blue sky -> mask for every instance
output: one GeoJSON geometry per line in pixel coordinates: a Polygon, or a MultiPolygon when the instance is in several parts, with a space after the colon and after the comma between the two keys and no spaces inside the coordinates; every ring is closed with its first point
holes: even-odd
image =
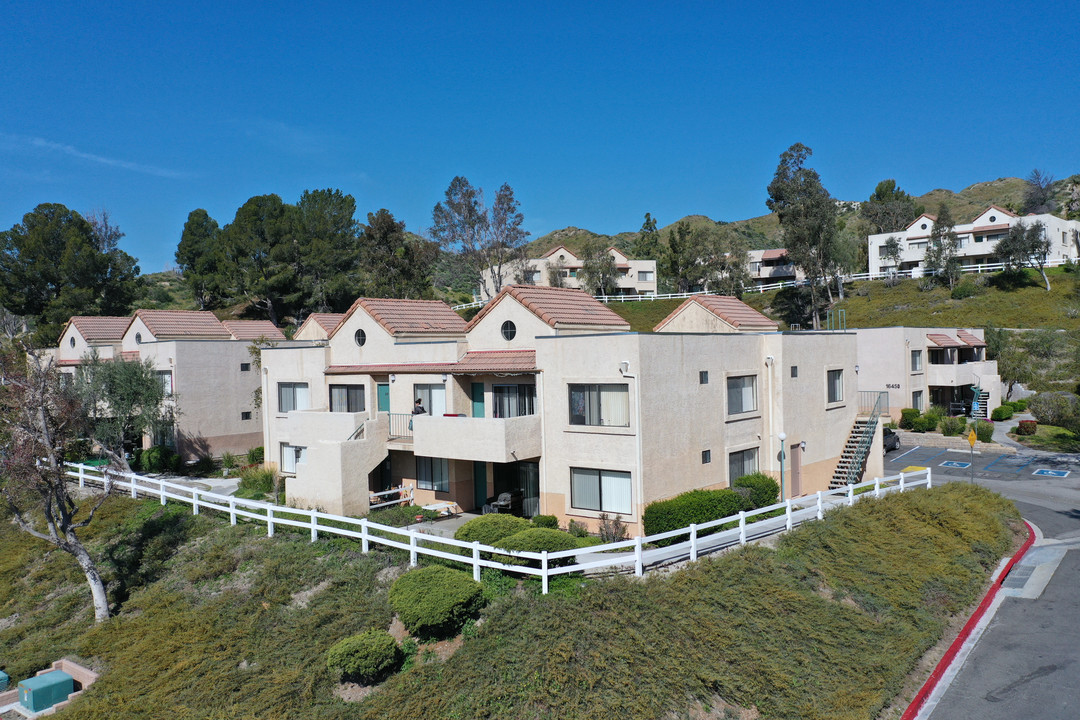
{"type": "Polygon", "coordinates": [[[460,173],[492,195],[502,181],[513,185],[533,237],[574,224],[605,234],[638,229],[647,210],[663,225],[691,213],[732,221],[766,213],[766,188],[781,152],[796,141],[810,146],[825,186],[839,199],[865,199],[879,180],[890,177],[914,194],[1043,169],[1059,178],[1080,172],[1080,75],[1074,66],[1080,54],[1080,11],[1075,3],[631,3],[534,3],[58,2],[5,2],[0,70],[0,228],[8,229],[40,202],[60,202],[82,212],[105,208],[126,235],[120,246],[139,258],[144,272],[158,272],[171,262],[188,212],[202,206],[224,226],[248,197],[273,192],[294,203],[305,189],[336,187],[357,199],[359,217],[385,206],[411,230],[423,233],[450,180],[460,173]]]}

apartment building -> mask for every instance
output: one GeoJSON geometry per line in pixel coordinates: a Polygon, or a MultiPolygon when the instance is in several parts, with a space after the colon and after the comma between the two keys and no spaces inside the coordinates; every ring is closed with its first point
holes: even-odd
{"type": "MultiPolygon", "coordinates": [[[[982,211],[972,222],[956,225],[954,229],[959,239],[958,257],[962,265],[974,265],[996,263],[995,250],[998,242],[1005,237],[1011,227],[1021,222],[1028,226],[1038,222],[1043,224],[1045,234],[1052,244],[1047,260],[1060,261],[1079,258],[1076,233],[1080,233],[1080,221],[1062,219],[1051,214],[1033,214],[1022,217],[1002,208],[993,205],[982,211]]],[[[869,269],[871,273],[886,273],[892,271],[912,271],[916,277],[921,274],[931,231],[937,216],[925,212],[900,232],[875,234],[868,237],[869,269]],[[894,265],[890,259],[885,258],[885,245],[892,236],[900,240],[901,252],[899,265],[894,265]]]]}
{"type": "Polygon", "coordinates": [[[782,248],[752,250],[748,251],[748,268],[755,286],[784,282],[800,281],[805,279],[805,273],[791,262],[786,249],[782,248]]]}
{"type": "Polygon", "coordinates": [[[996,361],[986,359],[986,346],[983,329],[890,327],[886,328],[862,328],[854,331],[858,338],[858,388],[863,391],[887,391],[889,395],[889,411],[894,420],[899,420],[901,408],[915,408],[923,412],[933,406],[943,407],[952,415],[969,415],[986,419],[1001,402],[1001,383],[996,361]]]}
{"type": "Polygon", "coordinates": [[[731,322],[711,332],[677,332],[677,319],[695,314],[691,306],[678,313],[662,334],[632,334],[626,321],[580,290],[514,285],[503,289],[468,325],[441,302],[359,299],[326,340],[263,351],[264,434],[268,457],[278,460],[290,502],[338,513],[366,513],[370,493],[404,484],[414,486],[416,503],[454,502],[464,511],[478,510],[491,498],[507,491],[519,499],[522,515],[550,514],[595,526],[600,513],[620,514],[636,529],[647,503],[699,487],[726,487],[734,477],[758,470],[780,477],[781,442],[785,443],[785,496],[826,488],[859,413],[854,333],[780,333],[752,309],[738,319],[731,303],[722,308],[731,322]],[[425,412],[412,414],[418,399],[425,412]]]}
{"type": "MultiPolygon", "coordinates": [[[[523,266],[519,263],[509,263],[503,267],[500,274],[502,286],[519,283],[549,287],[560,283],[565,288],[582,289],[578,274],[584,264],[583,259],[562,245],[547,252],[539,258],[525,260],[523,266]]],[[[657,293],[656,260],[630,260],[624,253],[611,246],[607,251],[614,261],[618,276],[616,282],[616,295],[651,295],[657,293]]],[[[493,270],[489,268],[482,273],[480,295],[481,299],[493,298],[495,294],[491,279],[493,270]]]]}
{"type": "Polygon", "coordinates": [[[262,443],[262,430],[256,396],[260,383],[259,374],[249,350],[253,342],[264,338],[278,343],[286,339],[280,331],[268,321],[219,321],[211,312],[195,311],[137,310],[132,317],[72,317],[66,325],[53,355],[62,371],[72,373],[95,350],[101,358],[128,361],[150,361],[158,374],[174,408],[176,418],[174,427],[159,437],[143,439],[144,445],[165,444],[173,446],[185,460],[193,460],[203,455],[219,455],[225,451],[241,453],[262,443]]]}
{"type": "Polygon", "coordinates": [[[293,340],[326,340],[340,321],[345,317],[345,313],[310,313],[293,335],[293,340]]]}

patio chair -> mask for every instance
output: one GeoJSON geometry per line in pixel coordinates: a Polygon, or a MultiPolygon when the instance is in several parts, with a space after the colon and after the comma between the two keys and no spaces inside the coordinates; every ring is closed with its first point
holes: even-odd
{"type": "Polygon", "coordinates": [[[500,494],[496,500],[490,503],[493,512],[511,512],[511,493],[505,492],[500,494]]]}

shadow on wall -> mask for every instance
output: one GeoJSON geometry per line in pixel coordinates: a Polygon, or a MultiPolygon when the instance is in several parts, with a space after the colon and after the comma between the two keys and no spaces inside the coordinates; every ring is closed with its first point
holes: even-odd
{"type": "Polygon", "coordinates": [[[201,436],[192,437],[182,432],[178,432],[176,450],[183,461],[195,461],[203,457],[212,456],[212,447],[206,438],[201,436]]]}

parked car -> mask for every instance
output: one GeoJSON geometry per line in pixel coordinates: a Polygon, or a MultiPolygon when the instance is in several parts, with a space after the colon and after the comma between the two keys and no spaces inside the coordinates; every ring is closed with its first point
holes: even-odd
{"type": "Polygon", "coordinates": [[[890,428],[883,428],[883,448],[886,453],[900,448],[900,437],[895,431],[890,428]]]}

